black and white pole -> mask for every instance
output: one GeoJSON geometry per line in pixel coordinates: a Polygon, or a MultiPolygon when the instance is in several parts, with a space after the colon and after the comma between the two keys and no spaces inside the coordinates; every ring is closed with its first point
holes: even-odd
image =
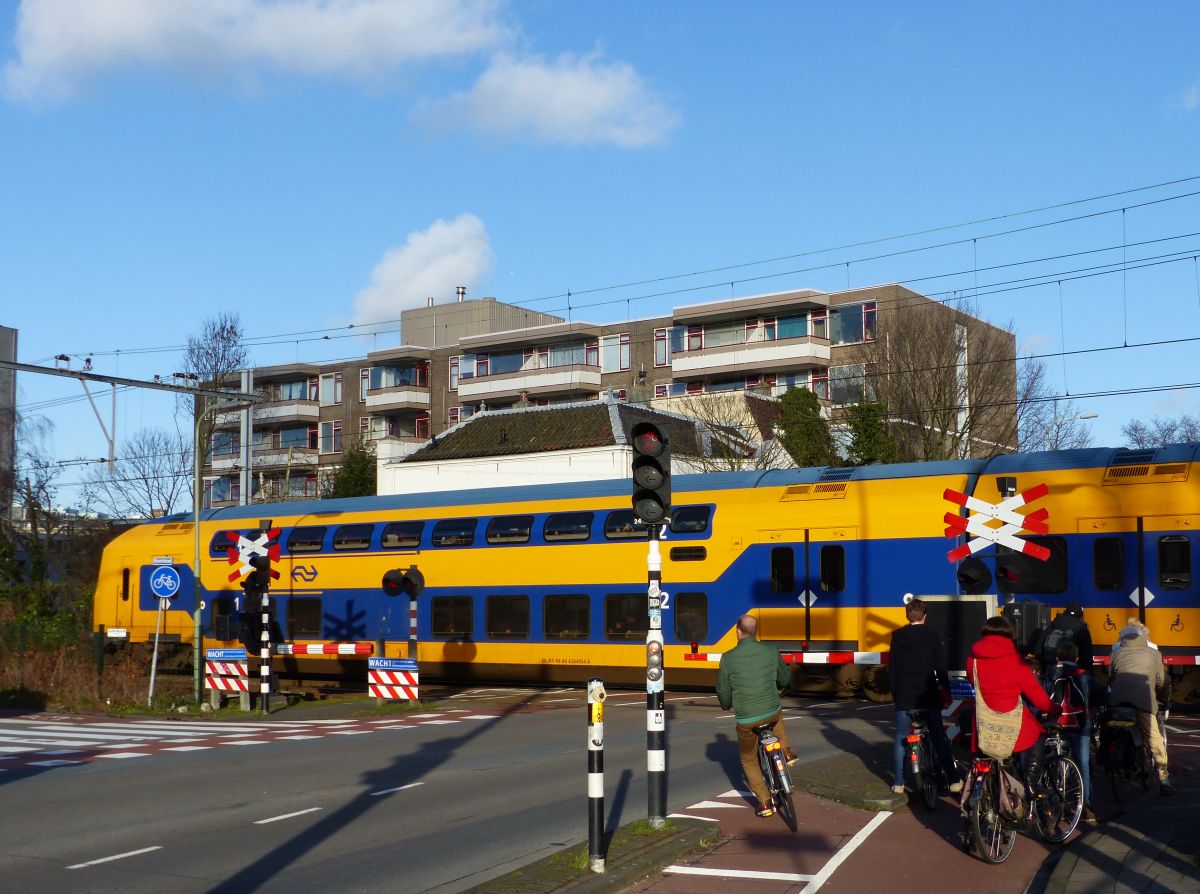
{"type": "Polygon", "coordinates": [[[269,715],[269,705],[271,673],[271,656],[269,594],[265,588],[261,595],[261,607],[262,611],[261,620],[262,629],[261,634],[260,663],[260,690],[261,712],[269,715]]]}
{"type": "Polygon", "coordinates": [[[590,678],[587,684],[588,729],[587,734],[587,774],[589,841],[589,869],[596,873],[603,873],[605,869],[605,857],[603,847],[604,817],[604,736],[603,703],[606,697],[603,681],[599,678],[590,678]]]}
{"type": "Polygon", "coordinates": [[[665,824],[666,777],[665,754],[665,711],[662,614],[669,595],[661,591],[661,556],[659,546],[661,525],[649,525],[648,574],[648,628],[646,645],[647,731],[647,778],[648,818],[652,827],[657,828],[665,824]]]}
{"type": "Polygon", "coordinates": [[[409,619],[408,658],[414,661],[418,661],[418,600],[416,594],[411,594],[409,601],[409,619]]]}

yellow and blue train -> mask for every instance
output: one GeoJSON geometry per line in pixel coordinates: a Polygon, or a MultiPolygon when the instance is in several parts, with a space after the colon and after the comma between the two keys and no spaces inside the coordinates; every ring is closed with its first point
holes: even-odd
{"type": "MultiPolygon", "coordinates": [[[[1091,449],[1007,455],[981,460],[680,475],[674,477],[671,515],[661,545],[666,680],[674,685],[712,685],[721,652],[733,646],[735,619],[748,612],[758,615],[761,639],[777,643],[793,666],[793,685],[802,690],[857,691],[885,698],[889,634],[903,622],[906,593],[926,599],[959,667],[984,618],[1010,604],[1041,603],[1055,610],[1079,600],[1101,657],[1129,616],[1143,617],[1176,678],[1176,700],[1200,700],[1200,584],[1194,572],[1200,535],[1200,443],[1149,450],[1091,449]],[[956,562],[946,557],[965,537],[945,516],[1000,503],[1045,485],[1045,494],[1020,510],[1041,520],[1037,535],[1010,525],[1008,534],[1041,547],[1045,560],[998,543],[956,562]],[[973,497],[966,509],[948,499],[948,492],[973,497]]],[[[352,662],[348,655],[409,656],[409,597],[385,593],[386,572],[416,567],[425,581],[415,605],[415,654],[424,678],[576,682],[596,675],[615,683],[644,681],[648,537],[630,511],[631,482],[622,480],[229,507],[203,511],[199,519],[200,587],[193,572],[195,532],[190,513],[144,522],[120,535],[106,548],[95,596],[94,621],[113,642],[144,643],[152,640],[163,604],[161,640],[190,663],[197,596],[206,646],[236,647],[244,595],[230,549],[268,520],[278,531],[278,577],[271,589],[283,663],[304,671],[303,660],[352,662]],[[164,565],[176,571],[175,597],[162,604],[153,582],[164,565]]]]}

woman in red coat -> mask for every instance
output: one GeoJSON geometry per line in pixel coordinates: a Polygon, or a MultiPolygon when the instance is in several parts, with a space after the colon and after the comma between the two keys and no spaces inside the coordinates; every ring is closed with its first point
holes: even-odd
{"type": "MultiPolygon", "coordinates": [[[[968,681],[974,686],[976,668],[978,668],[978,687],[975,699],[982,699],[993,711],[1004,713],[1012,710],[1022,696],[1039,711],[1055,716],[1058,710],[1038,681],[1031,668],[1018,654],[1014,643],[1015,633],[1009,621],[1001,616],[987,618],[982,628],[980,639],[973,645],[966,669],[968,681]]],[[[1014,750],[1014,755],[1032,749],[1026,769],[1028,778],[1034,778],[1028,771],[1040,764],[1042,727],[1027,706],[1023,706],[1021,729],[1014,750]]],[[[976,732],[973,727],[972,742],[974,749],[976,732]]]]}

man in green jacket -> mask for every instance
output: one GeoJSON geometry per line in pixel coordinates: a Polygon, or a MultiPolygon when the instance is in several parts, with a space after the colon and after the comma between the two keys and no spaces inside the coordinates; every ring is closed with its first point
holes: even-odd
{"type": "Polygon", "coordinates": [[[717,677],[717,695],[722,709],[734,711],[741,763],[748,782],[758,801],[757,816],[766,817],[774,814],[769,794],[757,760],[758,739],[752,728],[768,721],[782,744],[788,767],[794,765],[798,759],[791,749],[784,725],[779,696],[780,690],[786,687],[789,677],[787,669],[777,649],[757,641],[757,618],[744,614],[737,622],[738,645],[722,656],[717,677]]]}

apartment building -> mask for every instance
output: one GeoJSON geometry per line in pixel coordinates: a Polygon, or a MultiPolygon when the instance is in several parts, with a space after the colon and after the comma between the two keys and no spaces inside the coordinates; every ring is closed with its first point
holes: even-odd
{"type": "MultiPolygon", "coordinates": [[[[832,293],[797,290],[676,307],[671,315],[599,324],[574,321],[485,298],[459,301],[405,310],[401,315],[402,345],[336,364],[293,364],[253,369],[253,386],[265,399],[254,408],[252,456],[254,494],[242,495],[237,481],[242,459],[238,412],[219,415],[205,471],[210,505],[317,495],[321,471],[336,467],[350,437],[387,445],[391,457],[406,454],[477,413],[515,407],[548,406],[600,399],[601,395],[676,413],[702,395],[748,390],[775,397],[796,386],[812,389],[832,411],[872,395],[873,346],[883,333],[879,320],[895,319],[897,309],[918,307],[937,316],[959,313],[898,284],[832,293]]],[[[1014,343],[1011,334],[971,317],[956,355],[965,358],[974,333],[986,333],[989,350],[1014,343]]],[[[947,372],[962,378],[966,368],[947,372]]]]}

